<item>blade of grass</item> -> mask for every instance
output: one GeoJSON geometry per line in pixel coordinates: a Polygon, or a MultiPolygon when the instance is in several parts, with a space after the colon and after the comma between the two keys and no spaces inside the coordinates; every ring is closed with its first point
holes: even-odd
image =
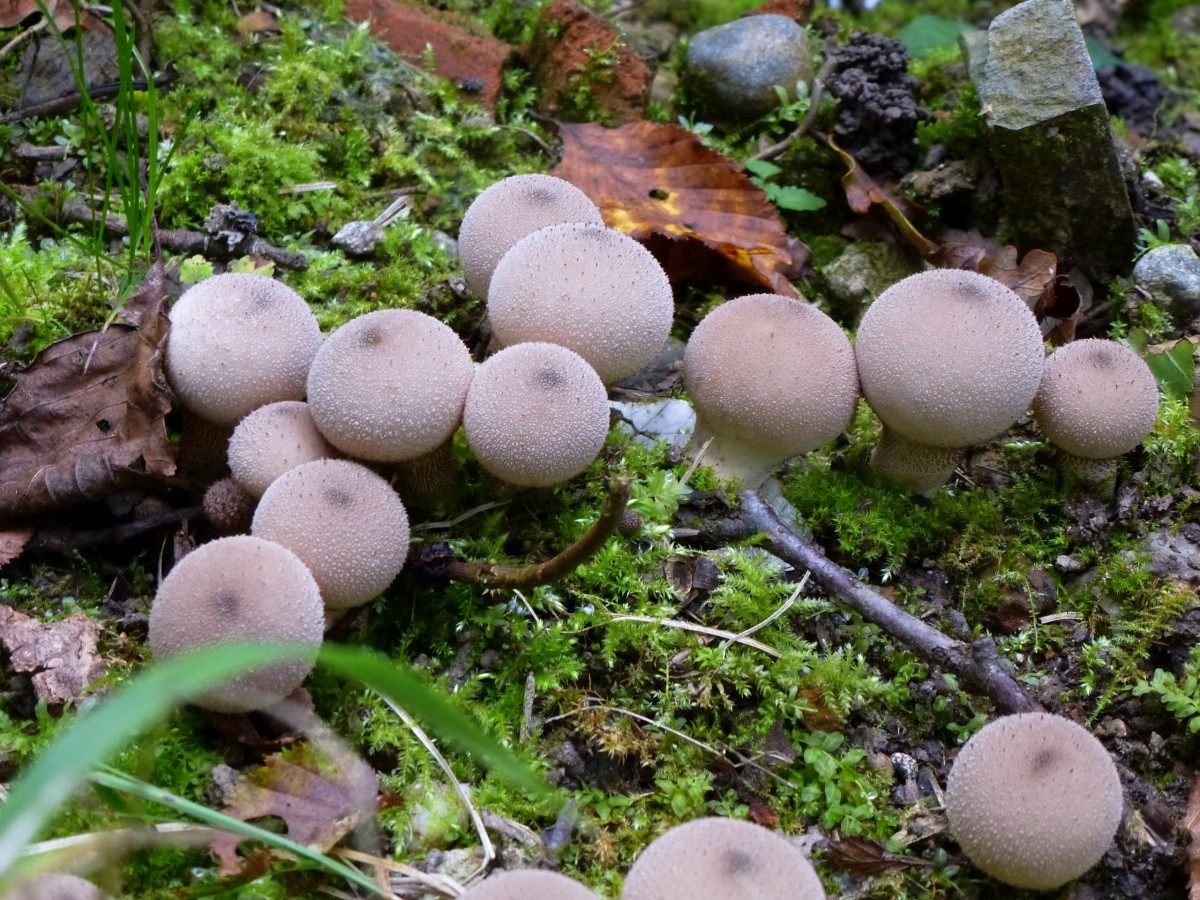
{"type": "Polygon", "coordinates": [[[371,878],[354,868],[287,838],[186,799],[106,766],[90,775],[89,780],[95,784],[131,794],[147,801],[161,805],[178,813],[189,816],[211,826],[249,838],[304,859],[379,896],[387,896],[371,878]]]}
{"type": "Polygon", "coordinates": [[[6,873],[28,843],[33,840],[46,822],[83,782],[88,772],[133,738],[165,718],[176,707],[216,684],[253,667],[279,661],[301,652],[287,647],[237,644],[210,648],[155,663],[95,706],[83,712],[19,777],[10,790],[8,800],[0,810],[0,874],[6,873]]]}
{"type": "Polygon", "coordinates": [[[557,795],[541,776],[532,770],[513,752],[488,735],[466,714],[425,683],[414,673],[398,666],[377,652],[365,648],[326,644],[318,656],[318,665],[364,684],[400,705],[432,732],[474,756],[478,762],[516,786],[544,800],[553,800],[557,795]]]}

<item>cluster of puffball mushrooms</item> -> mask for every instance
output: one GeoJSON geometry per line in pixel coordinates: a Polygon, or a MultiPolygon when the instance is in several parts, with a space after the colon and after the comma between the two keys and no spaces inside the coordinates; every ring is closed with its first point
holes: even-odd
{"type": "MultiPolygon", "coordinates": [[[[167,380],[187,413],[211,429],[232,428],[226,451],[232,482],[215,486],[206,505],[215,524],[229,505],[253,510],[248,532],[212,540],[185,557],[163,580],[150,613],[150,648],[160,658],[222,641],[287,642],[309,647],[309,655],[249,672],[201,696],[199,705],[224,713],[270,707],[299,686],[311,668],[330,616],[378,597],[403,568],[409,545],[408,511],[394,485],[436,483],[460,425],[472,454],[495,478],[523,488],[554,485],[580,474],[600,453],[609,427],[607,388],[645,368],[663,351],[674,318],[671,286],[654,257],[632,238],[605,227],[598,208],[575,186],[549,175],[505,178],[482,193],[464,216],[458,243],[467,286],[487,302],[492,355],[477,365],[462,340],[442,322],[413,310],[385,309],[354,318],[325,338],[305,301],[278,281],[254,274],[216,275],[190,288],[174,305],[164,359],[167,380]]],[[[840,326],[813,305],[771,293],[738,297],[718,306],[695,327],[684,356],[684,384],[698,414],[692,452],[722,475],[755,489],[781,462],[832,441],[848,427],[861,394],[884,424],[871,464],[881,476],[919,492],[935,491],[954,472],[966,448],[1001,435],[1031,408],[1039,428],[1060,449],[1069,471],[1086,480],[1103,479],[1117,457],[1137,446],[1154,425],[1159,403],[1156,383],[1144,361],[1122,344],[1081,339],[1045,356],[1040,328],[1025,302],[1000,282],[966,270],[932,270],[905,278],[881,294],[864,314],[853,348],[840,326]]],[[[1025,831],[1027,813],[970,824],[981,786],[958,765],[948,795],[952,828],[973,860],[999,879],[1034,887],[1073,878],[1094,863],[1111,839],[1120,805],[1119,785],[1104,796],[1117,798],[1078,857],[1055,852],[1060,868],[1034,875],[1012,874],[1004,865],[1037,868],[1037,855],[1070,830],[1059,819],[1024,858],[999,837],[1025,831]]],[[[762,868],[793,871],[780,861],[758,865],[775,836],[760,829],[744,846],[730,837],[700,862],[672,868],[671,897],[688,877],[749,879],[762,868]]],[[[480,900],[534,895],[533,875],[490,878],[466,895],[480,900]]],[[[994,728],[1013,745],[1028,726],[1017,716],[986,727],[959,755],[971,761],[992,751],[970,749],[994,728]]],[[[630,874],[626,898],[667,897],[640,862],[630,874]]],[[[802,857],[794,866],[789,897],[824,896],[802,857]]],[[[684,837],[660,839],[702,843],[704,829],[741,828],[744,823],[704,820],[684,837]]],[[[1057,766],[1059,751],[1035,750],[1027,761],[1031,775],[1057,766]]],[[[731,889],[729,898],[777,896],[731,889]]],[[[1035,804],[1048,794],[1039,786],[1024,799],[1035,804]]]]}

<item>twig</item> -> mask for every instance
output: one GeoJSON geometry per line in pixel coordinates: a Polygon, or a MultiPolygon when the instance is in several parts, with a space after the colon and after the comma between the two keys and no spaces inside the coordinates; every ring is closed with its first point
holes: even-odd
{"type": "Polygon", "coordinates": [[[23,548],[23,553],[52,553],[62,555],[70,555],[82,548],[104,545],[116,545],[134,537],[177,525],[187,520],[199,517],[203,514],[202,506],[193,506],[185,508],[169,510],[134,521],[89,531],[74,531],[64,528],[38,530],[23,548]]]}
{"type": "Polygon", "coordinates": [[[632,492],[632,484],[629,478],[611,478],[604,509],[599,519],[584,536],[549,560],[517,567],[491,563],[476,563],[455,559],[444,565],[444,574],[451,579],[495,588],[525,589],[551,583],[564,577],[584,563],[597,552],[614,532],[621,519],[632,492]]]}
{"type": "Polygon", "coordinates": [[[767,550],[796,567],[808,569],[819,584],[860,615],[907,645],[928,662],[951,672],[987,695],[1005,713],[1042,711],[1042,707],[1027,695],[1002,662],[991,639],[983,636],[969,645],[953,639],[908,613],[833,562],[814,544],[798,536],[785,525],[755,490],[742,493],[739,518],[753,532],[763,532],[767,550]]]}
{"type": "MultiPolygon", "coordinates": [[[[82,93],[77,90],[65,94],[59,97],[0,115],[0,124],[9,124],[33,117],[50,115],[71,109],[82,103],[82,93]]],[[[120,93],[121,85],[118,81],[88,86],[88,96],[95,102],[114,98],[120,93]]],[[[168,70],[154,76],[152,81],[156,88],[167,86],[176,79],[177,75],[173,70],[168,70]]],[[[145,91],[151,84],[145,79],[132,79],[130,85],[134,91],[145,91]]]]}
{"type": "Polygon", "coordinates": [[[746,639],[750,635],[760,630],[783,615],[796,601],[807,585],[812,573],[807,570],[794,591],[783,604],[765,619],[727,640],[722,647],[722,652],[726,655],[732,643],[737,642],[747,643],[746,639]]]}
{"type": "Polygon", "coordinates": [[[828,78],[837,60],[832,54],[827,52],[821,67],[814,79],[810,99],[810,105],[802,121],[793,132],[778,142],[749,157],[750,160],[767,160],[779,156],[795,141],[807,133],[815,121],[824,92],[824,81],[828,78]]]}
{"type": "Polygon", "coordinates": [[[666,626],[726,640],[726,648],[730,643],[737,642],[761,651],[776,659],[781,658],[781,653],[770,646],[749,638],[745,637],[745,633],[737,634],[724,630],[698,625],[684,621],[672,619],[630,614],[613,616],[610,622],[634,622],[666,626]]]}

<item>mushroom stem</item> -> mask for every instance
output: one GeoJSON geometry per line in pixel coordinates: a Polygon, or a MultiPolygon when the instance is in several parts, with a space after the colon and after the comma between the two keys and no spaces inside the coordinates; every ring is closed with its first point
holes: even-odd
{"type": "Polygon", "coordinates": [[[424,510],[435,510],[439,509],[454,485],[461,468],[453,449],[453,435],[436,448],[415,458],[394,464],[390,467],[395,475],[393,486],[407,507],[424,510]]]}
{"type": "Polygon", "coordinates": [[[746,489],[757,489],[782,462],[778,452],[766,452],[734,437],[716,434],[698,415],[688,454],[701,465],[711,466],[715,474],[723,481],[736,481],[746,489]]]}
{"type": "Polygon", "coordinates": [[[566,576],[598,552],[619,525],[632,493],[632,480],[626,477],[610,478],[604,509],[600,517],[584,536],[552,558],[543,562],[514,567],[484,562],[469,562],[457,559],[450,561],[444,568],[444,574],[451,579],[480,585],[484,587],[526,589],[552,583],[566,576]]]}
{"type": "Polygon", "coordinates": [[[871,454],[870,467],[882,479],[916,493],[930,495],[947,482],[963,460],[965,452],[959,448],[932,447],[911,441],[884,424],[880,440],[871,454]]]}
{"type": "Polygon", "coordinates": [[[763,548],[798,568],[809,570],[819,584],[859,614],[911,648],[927,662],[953,673],[987,695],[1004,713],[1041,712],[1043,708],[1025,693],[1001,660],[991,639],[983,636],[969,645],[953,639],[907,612],[832,561],[815,545],[792,532],[754,490],[741,494],[739,517],[751,532],[764,534],[763,548]]]}
{"type": "Polygon", "coordinates": [[[1094,459],[1076,456],[1060,449],[1058,453],[1058,466],[1064,478],[1069,485],[1077,487],[1099,499],[1111,498],[1115,490],[1118,465],[1118,458],[1094,459]]]}

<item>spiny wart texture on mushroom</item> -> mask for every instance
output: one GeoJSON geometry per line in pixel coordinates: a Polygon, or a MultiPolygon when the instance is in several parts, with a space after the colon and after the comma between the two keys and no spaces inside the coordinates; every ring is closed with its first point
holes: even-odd
{"type": "Polygon", "coordinates": [[[758,294],[735,298],[714,309],[695,327],[684,356],[684,384],[694,403],[698,420],[694,443],[698,446],[711,435],[716,435],[702,461],[710,464],[724,477],[739,477],[749,488],[757,487],[772,468],[789,458],[828,443],[849,425],[858,397],[858,378],[853,349],[840,327],[816,307],[780,295],[758,294]]]}
{"type": "Polygon", "coordinates": [[[1087,729],[1065,718],[1044,713],[1027,713],[999,718],[985,726],[961,749],[949,773],[946,795],[946,811],[952,835],[975,865],[999,880],[1016,887],[1050,891],[1078,877],[1098,862],[1110,846],[1121,818],[1122,792],[1116,769],[1105,748],[1087,729]]]}
{"type": "Polygon", "coordinates": [[[624,234],[593,224],[564,224],[544,228],[522,239],[500,260],[492,280],[486,304],[495,337],[502,347],[524,342],[548,342],[569,348],[587,360],[607,386],[644,369],[661,351],[669,335],[673,314],[673,299],[670,284],[660,265],[644,247],[624,234]]]}
{"type": "Polygon", "coordinates": [[[598,456],[607,435],[609,420],[608,394],[594,369],[576,353],[554,344],[533,342],[514,345],[497,353],[480,366],[469,389],[463,417],[464,430],[471,450],[485,468],[500,479],[520,486],[547,486],[566,481],[583,471],[598,456]]]}
{"type": "Polygon", "coordinates": [[[194,701],[197,705],[220,712],[242,712],[264,708],[283,698],[300,685],[310,671],[323,638],[324,610],[316,580],[295,554],[275,543],[251,535],[220,538],[196,549],[177,564],[163,580],[152,605],[149,618],[149,643],[154,656],[163,660],[204,646],[232,642],[297,644],[305,648],[299,657],[246,672],[211,690],[194,701]]]}
{"type": "Polygon", "coordinates": [[[812,866],[800,851],[781,835],[746,821],[715,817],[698,819],[672,828],[645,848],[633,864],[625,881],[622,900],[675,900],[679,898],[719,898],[723,900],[825,900],[825,892],[812,866]]]}
{"type": "Polygon", "coordinates": [[[1044,353],[1040,330],[1032,313],[1018,295],[994,279],[970,271],[939,269],[908,276],[886,290],[869,306],[856,333],[855,350],[864,397],[885,425],[914,442],[936,447],[965,447],[989,440],[1012,425],[1027,410],[1036,393],[1042,373],[1044,353]]]}
{"type": "Polygon", "coordinates": [[[170,386],[186,408],[212,423],[230,425],[257,408],[275,401],[304,399],[307,372],[323,339],[316,319],[303,298],[278,281],[252,273],[227,273],[210,277],[189,288],[170,310],[171,325],[166,344],[164,368],[170,386]]]}
{"type": "Polygon", "coordinates": [[[579,883],[559,873],[540,870],[516,870],[494,874],[468,890],[459,900],[600,900],[595,894],[579,883]]]}
{"type": "Polygon", "coordinates": [[[584,193],[568,181],[546,174],[526,174],[505,178],[488,187],[472,203],[464,215],[458,237],[458,246],[466,284],[477,297],[486,297],[496,265],[508,250],[522,238],[542,228],[557,224],[576,222],[604,225],[600,211],[584,193]]]}
{"type": "Polygon", "coordinates": [[[288,548],[309,568],[317,582],[326,608],[335,609],[362,605],[382,593],[401,571],[408,553],[410,534],[407,512],[398,495],[383,478],[358,463],[345,460],[319,460],[299,465],[280,476],[265,492],[254,515],[250,533],[288,548]]]}
{"type": "Polygon", "coordinates": [[[307,404],[301,401],[283,401],[258,408],[238,423],[229,441],[228,460],[232,478],[251,496],[259,498],[274,480],[289,469],[306,462],[337,456],[337,451],[321,434],[313,421],[307,404]]]}
{"type": "Polygon", "coordinates": [[[363,460],[398,463],[428,453],[449,438],[458,426],[474,369],[467,347],[450,328],[432,317],[416,311],[391,309],[372,312],[349,321],[329,337],[313,361],[308,380],[309,411],[321,434],[339,450],[363,460]]]}
{"type": "Polygon", "coordinates": [[[1041,384],[1033,404],[1034,417],[1044,435],[1059,448],[1076,457],[1099,460],[1118,457],[1138,446],[1154,427],[1159,409],[1158,385],[1145,361],[1129,348],[1114,341],[1094,338],[1077,341],[1058,348],[1047,359],[1041,384]]]}

